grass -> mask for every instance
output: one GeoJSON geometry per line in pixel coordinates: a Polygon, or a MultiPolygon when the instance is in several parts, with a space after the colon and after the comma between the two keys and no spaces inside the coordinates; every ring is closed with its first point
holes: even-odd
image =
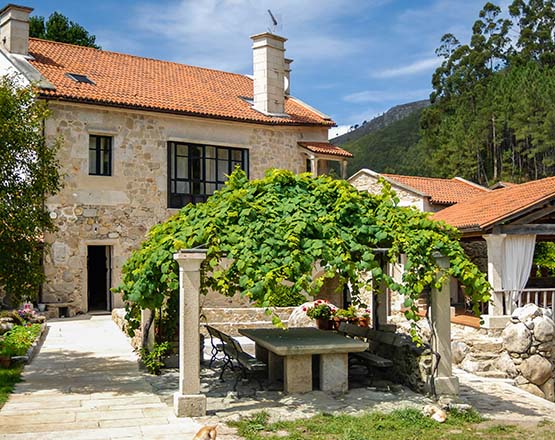
{"type": "Polygon", "coordinates": [[[7,400],[10,393],[14,391],[15,384],[21,381],[21,374],[23,369],[23,365],[18,365],[6,369],[0,368],[0,410],[7,400]]]}
{"type": "Polygon", "coordinates": [[[499,424],[487,426],[476,412],[451,412],[446,422],[440,424],[422,415],[420,411],[415,409],[402,409],[387,414],[374,412],[359,416],[322,414],[308,419],[301,419],[293,421],[269,423],[269,414],[263,412],[230,424],[237,428],[239,435],[248,440],[390,440],[447,439],[462,440],[478,438],[512,440],[550,440],[555,439],[553,424],[537,427],[537,431],[533,432],[516,426],[499,424]]]}

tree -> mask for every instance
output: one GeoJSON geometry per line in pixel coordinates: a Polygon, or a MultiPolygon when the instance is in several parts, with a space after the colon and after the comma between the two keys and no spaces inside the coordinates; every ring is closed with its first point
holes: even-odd
{"type": "Polygon", "coordinates": [[[41,265],[43,250],[43,233],[53,229],[52,221],[44,205],[47,196],[56,192],[60,187],[60,176],[56,157],[57,145],[47,146],[43,133],[43,124],[48,114],[45,104],[37,100],[33,89],[16,87],[15,80],[3,77],[0,81],[0,168],[0,286],[4,289],[9,301],[17,302],[25,298],[34,299],[44,278],[41,265]]]}
{"type": "Polygon", "coordinates": [[[229,296],[239,293],[258,306],[270,307],[285,297],[298,298],[303,291],[312,296],[319,292],[325,279],[338,276],[342,285],[349,281],[355,297],[363,289],[373,287],[366,274],[371,273],[376,283],[383,282],[406,297],[407,318],[417,320],[416,300],[427,286],[435,286],[452,276],[461,280],[468,294],[477,303],[488,299],[490,287],[485,278],[464,254],[455,229],[443,223],[432,221],[428,215],[411,208],[397,207],[398,200],[387,184],[381,196],[358,191],[347,182],[326,176],[312,178],[308,173],[299,175],[283,170],[270,170],[264,179],[249,181],[244,172],[236,170],[223,188],[203,203],[184,207],[180,212],[163,223],[153,227],[139,250],[135,251],[124,265],[122,283],[116,290],[122,293],[127,305],[127,318],[131,330],[139,327],[141,309],[162,309],[162,321],[177,326],[178,268],[172,255],[180,249],[202,246],[208,248],[207,257],[201,270],[202,291],[213,290],[229,296]],[[402,285],[383,272],[375,248],[390,248],[387,258],[394,262],[401,253],[407,256],[402,285]],[[451,266],[445,271],[436,265],[436,252],[450,258],[451,266]],[[316,263],[324,268],[324,275],[317,278],[312,277],[316,263]],[[228,263],[221,264],[225,256],[228,263]]]}
{"type": "Polygon", "coordinates": [[[92,35],[82,26],[70,20],[65,16],[57,12],[53,12],[46,21],[44,16],[30,17],[29,23],[30,35],[32,37],[90,47],[100,49],[100,47],[95,43],[96,37],[92,35]]]}
{"type": "Polygon", "coordinates": [[[504,17],[500,8],[489,2],[485,4],[473,26],[473,32],[469,44],[462,44],[451,34],[445,34],[436,53],[445,60],[432,76],[433,91],[431,98],[433,105],[424,111],[421,120],[421,139],[419,147],[428,157],[433,174],[446,177],[458,175],[486,184],[499,180],[524,181],[555,174],[555,134],[553,118],[555,114],[555,33],[555,8],[552,0],[514,0],[509,9],[510,19],[504,17]]]}

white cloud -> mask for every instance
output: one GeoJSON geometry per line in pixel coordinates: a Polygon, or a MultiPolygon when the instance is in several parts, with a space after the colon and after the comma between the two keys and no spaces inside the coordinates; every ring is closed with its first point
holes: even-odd
{"type": "Polygon", "coordinates": [[[344,101],[355,104],[370,103],[380,103],[388,101],[409,102],[412,100],[425,99],[430,95],[430,89],[418,89],[416,90],[411,90],[407,91],[399,90],[366,90],[350,94],[343,97],[344,101]]]}
{"type": "Polygon", "coordinates": [[[392,78],[396,77],[413,75],[419,73],[429,71],[437,67],[442,61],[437,57],[433,57],[417,61],[407,65],[391,68],[386,69],[372,73],[371,76],[375,78],[392,78]]]}
{"type": "Polygon", "coordinates": [[[336,127],[334,127],[329,129],[328,134],[328,139],[332,139],[346,133],[350,130],[351,125],[340,125],[336,127]]]}
{"type": "Polygon", "coordinates": [[[333,31],[331,24],[340,17],[352,12],[350,0],[315,0],[303,1],[301,6],[297,0],[282,0],[278,2],[270,0],[180,0],[161,14],[160,5],[144,3],[138,5],[132,10],[130,20],[139,32],[147,32],[166,40],[172,51],[171,56],[174,60],[191,64],[244,73],[252,72],[250,35],[267,31],[269,26],[267,9],[271,9],[281,23],[277,32],[290,39],[286,44],[287,56],[298,59],[304,63],[329,60],[330,53],[340,58],[363,51],[366,43],[355,38],[340,35],[333,31]]]}

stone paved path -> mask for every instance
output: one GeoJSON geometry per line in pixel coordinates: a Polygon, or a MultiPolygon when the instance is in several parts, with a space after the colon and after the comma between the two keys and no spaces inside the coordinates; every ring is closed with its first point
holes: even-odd
{"type": "Polygon", "coordinates": [[[25,369],[22,382],[0,412],[0,439],[110,439],[114,438],[153,439],[190,439],[198,429],[199,424],[191,419],[178,419],[172,413],[172,409],[161,401],[138,369],[136,356],[127,340],[111,320],[110,316],[88,316],[81,319],[53,321],[48,324],[48,333],[38,356],[25,369]]]}
{"type": "Polygon", "coordinates": [[[460,385],[460,397],[469,403],[482,415],[490,419],[505,423],[518,423],[535,425],[543,420],[555,421],[555,403],[546,400],[526,392],[512,385],[511,380],[480,377],[456,368],[454,373],[459,377],[460,385]]]}

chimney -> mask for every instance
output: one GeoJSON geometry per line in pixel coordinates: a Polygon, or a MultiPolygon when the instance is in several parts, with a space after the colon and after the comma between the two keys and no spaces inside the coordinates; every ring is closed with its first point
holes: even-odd
{"type": "Polygon", "coordinates": [[[284,55],[285,50],[284,48],[285,38],[269,33],[264,33],[251,36],[253,43],[253,65],[254,87],[254,108],[262,113],[280,115],[284,115],[285,86],[284,81],[286,66],[284,55]]]}
{"type": "Polygon", "coordinates": [[[290,95],[290,82],[291,64],[294,60],[286,58],[284,59],[285,65],[285,69],[284,73],[285,77],[285,95],[288,96],[290,95]]]}
{"type": "Polygon", "coordinates": [[[24,55],[28,55],[29,29],[29,15],[33,10],[33,8],[9,4],[0,10],[0,46],[11,53],[24,55]]]}

